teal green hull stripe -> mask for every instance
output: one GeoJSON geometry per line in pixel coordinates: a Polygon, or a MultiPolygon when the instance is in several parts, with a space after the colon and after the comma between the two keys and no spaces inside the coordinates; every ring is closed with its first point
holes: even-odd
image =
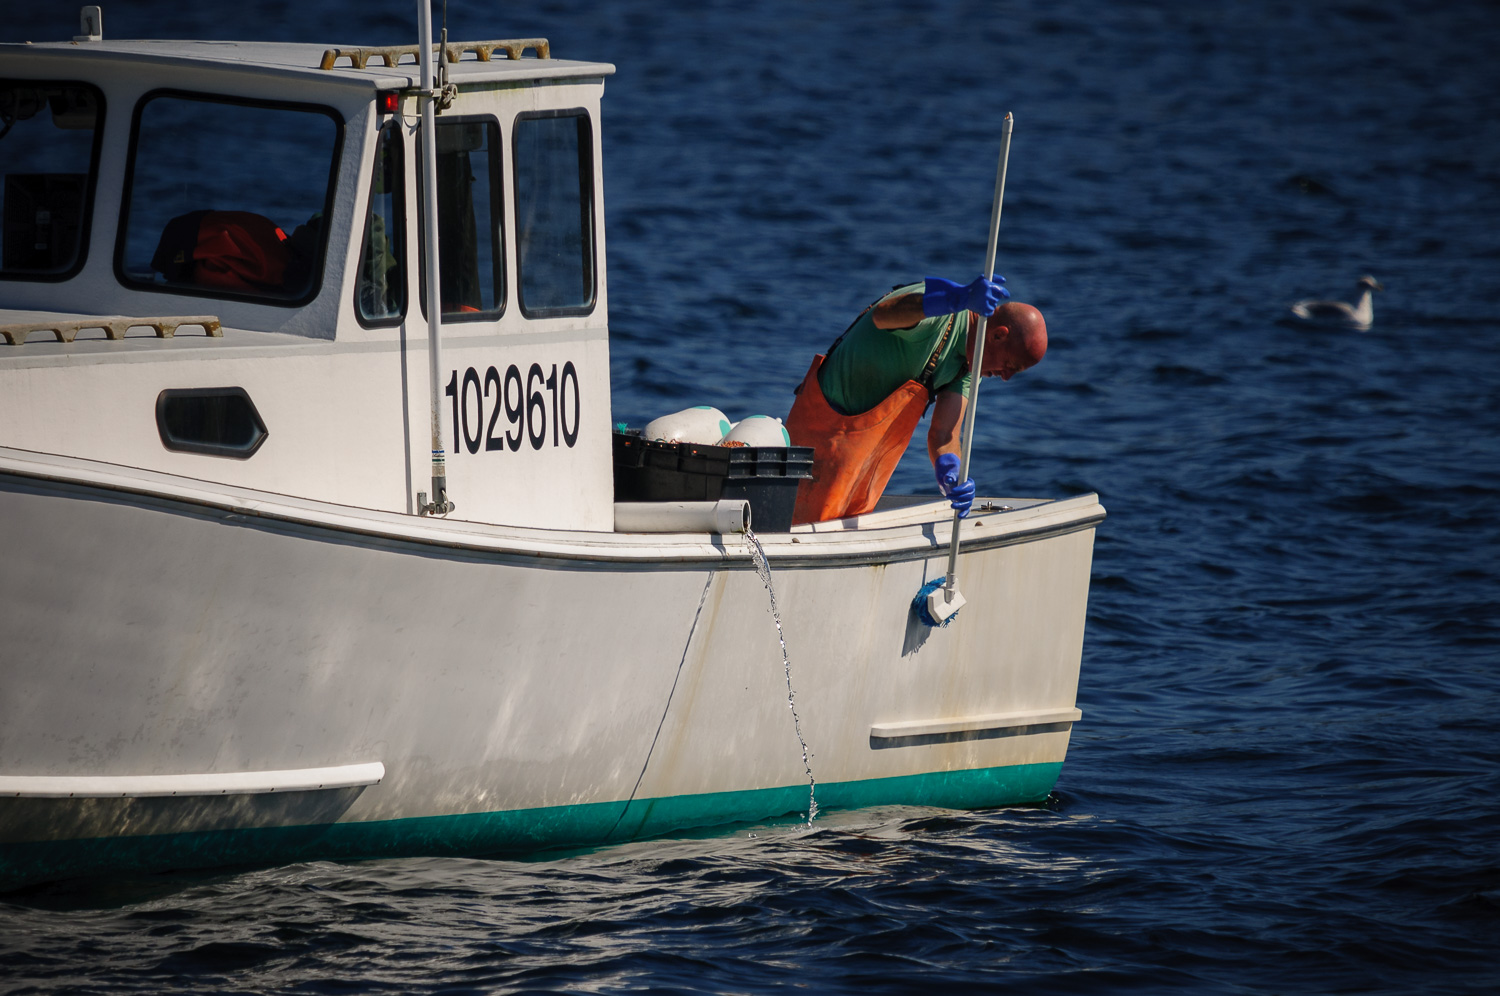
{"type": "MultiPolygon", "coordinates": [[[[0,890],[67,877],[237,865],[265,865],[307,860],[344,860],[395,856],[521,853],[555,847],[597,845],[659,835],[680,829],[764,820],[807,811],[808,786],[794,785],[766,789],[665,797],[630,801],[328,825],[192,832],[166,835],[0,844],[0,890]]],[[[907,805],[967,809],[1040,802],[1051,792],[1062,766],[1057,762],[820,784],[816,790],[820,810],[861,808],[878,805],[907,805]]]]}

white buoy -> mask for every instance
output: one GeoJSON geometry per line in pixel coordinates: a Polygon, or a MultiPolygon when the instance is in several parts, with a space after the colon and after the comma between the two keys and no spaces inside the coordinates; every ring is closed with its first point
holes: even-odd
{"type": "Polygon", "coordinates": [[[779,418],[765,415],[755,415],[746,418],[734,424],[723,437],[721,444],[738,443],[748,446],[763,447],[787,447],[791,445],[790,437],[779,418]]]}
{"type": "Polygon", "coordinates": [[[697,406],[654,419],[645,426],[643,433],[644,439],[656,441],[696,443],[707,445],[717,445],[731,429],[731,423],[723,412],[710,406],[697,406]]]}

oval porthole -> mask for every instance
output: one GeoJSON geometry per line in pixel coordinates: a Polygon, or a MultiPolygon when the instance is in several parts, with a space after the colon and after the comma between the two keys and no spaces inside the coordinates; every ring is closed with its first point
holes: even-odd
{"type": "Polygon", "coordinates": [[[269,433],[248,395],[241,387],[193,389],[167,389],[159,394],[156,405],[156,419],[163,446],[172,450],[245,459],[253,455],[269,433]]]}

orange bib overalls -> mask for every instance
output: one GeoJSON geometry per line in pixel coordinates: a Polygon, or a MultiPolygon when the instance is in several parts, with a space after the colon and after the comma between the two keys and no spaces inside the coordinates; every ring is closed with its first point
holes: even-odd
{"type": "Polygon", "coordinates": [[[824,521],[864,514],[874,509],[932,398],[931,377],[955,324],[951,318],[920,379],[907,381],[869,411],[849,416],[836,411],[825,398],[817,379],[826,355],[816,355],[800,387],[785,425],[793,446],[808,446],[814,449],[812,478],[800,487],[793,514],[793,524],[824,521]]]}

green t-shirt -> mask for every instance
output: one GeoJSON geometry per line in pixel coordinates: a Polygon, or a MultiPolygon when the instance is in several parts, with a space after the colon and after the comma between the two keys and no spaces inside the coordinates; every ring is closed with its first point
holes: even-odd
{"type": "MultiPolygon", "coordinates": [[[[860,414],[873,408],[908,380],[919,379],[951,316],[943,315],[925,319],[908,329],[879,329],[873,324],[873,309],[860,317],[825,361],[819,375],[819,384],[827,400],[843,414],[860,414]]],[[[947,390],[969,397],[971,376],[965,368],[966,346],[970,314],[967,310],[956,315],[956,323],[940,357],[932,381],[935,391],[947,390]]],[[[924,284],[911,284],[893,290],[884,299],[923,290],[924,284]]]]}

